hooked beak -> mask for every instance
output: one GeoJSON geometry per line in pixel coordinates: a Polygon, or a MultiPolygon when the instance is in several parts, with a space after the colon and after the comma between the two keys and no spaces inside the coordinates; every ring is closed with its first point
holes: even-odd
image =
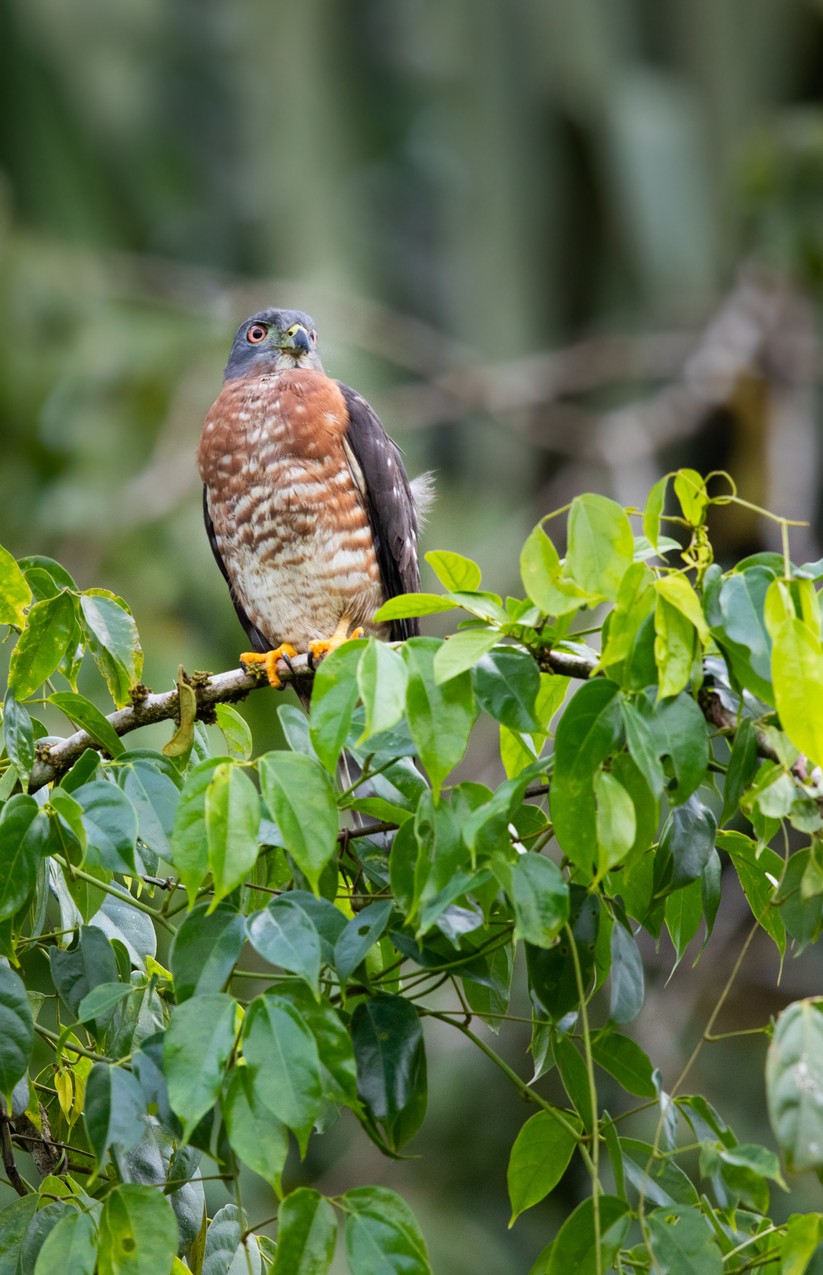
{"type": "Polygon", "coordinates": [[[285,348],[300,353],[308,354],[311,350],[311,340],[308,332],[301,324],[294,324],[286,333],[288,340],[285,348]]]}

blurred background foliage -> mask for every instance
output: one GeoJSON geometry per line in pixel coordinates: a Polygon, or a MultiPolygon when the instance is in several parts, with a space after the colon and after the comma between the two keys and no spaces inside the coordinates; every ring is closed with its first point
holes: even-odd
{"type": "MultiPolygon", "coordinates": [[[[237,323],[263,303],[307,308],[317,322],[327,369],[365,393],[406,451],[410,471],[436,470],[438,497],[424,545],[460,550],[481,562],[489,588],[518,591],[516,563],[523,537],[539,516],[591,488],[632,504],[673,464],[729,468],[747,499],[809,523],[792,542],[797,561],[820,555],[817,329],[823,282],[823,4],[805,0],[506,0],[303,0],[299,6],[243,0],[146,0],[127,6],[100,0],[6,0],[0,8],[0,542],[16,553],[51,553],[85,586],[106,585],[131,602],[146,646],[146,678],[157,690],[170,685],[178,665],[216,669],[235,664],[241,635],[202,531],[193,450],[237,323]]],[[[506,1105],[482,1058],[457,1053],[433,1032],[432,1114],[416,1146],[424,1160],[397,1165],[379,1161],[345,1123],[315,1145],[304,1174],[325,1190],[371,1179],[405,1191],[420,1216],[440,1270],[524,1270],[575,1198],[574,1181],[505,1234],[504,1152],[528,1111],[506,1105]]],[[[716,961],[700,981],[681,968],[664,993],[670,954],[649,954],[660,974],[639,1029],[646,1049],[673,1072],[711,1005],[740,921],[732,907],[711,942],[716,961]]],[[[716,1081],[734,1076],[730,1118],[740,1134],[764,1139],[761,1041],[718,1057],[716,1081]]],[[[738,510],[714,530],[729,558],[771,544],[773,533],[757,515],[738,510]]],[[[744,1026],[757,986],[757,951],[740,986],[738,1020],[744,1026]]],[[[786,998],[821,988],[790,963],[783,980],[786,998]]],[[[261,695],[249,712],[266,747],[272,710],[261,695]]]]}

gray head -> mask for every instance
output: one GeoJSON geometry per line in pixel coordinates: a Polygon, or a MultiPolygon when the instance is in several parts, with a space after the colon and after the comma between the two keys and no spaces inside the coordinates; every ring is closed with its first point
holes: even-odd
{"type": "Polygon", "coordinates": [[[258,312],[243,322],[238,329],[225,370],[225,380],[266,375],[278,371],[307,368],[323,371],[316,351],[317,335],[312,318],[300,311],[269,308],[258,312]]]}

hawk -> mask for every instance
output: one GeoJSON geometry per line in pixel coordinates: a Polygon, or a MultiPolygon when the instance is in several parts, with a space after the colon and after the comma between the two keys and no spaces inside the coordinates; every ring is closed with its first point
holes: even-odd
{"type": "Polygon", "coordinates": [[[388,597],[420,590],[417,546],[419,505],[427,498],[427,478],[412,491],[399,451],[368,403],[356,391],[326,375],[317,353],[317,334],[311,318],[298,310],[265,309],[249,317],[237,331],[225,371],[225,386],[206,417],[198,449],[198,468],[204,484],[204,516],[211,547],[253,651],[240,656],[244,664],[262,663],[272,685],[280,686],[276,661],[305,651],[314,659],[350,638],[364,634],[399,641],[420,632],[414,618],[375,624],[373,614],[388,597]]]}

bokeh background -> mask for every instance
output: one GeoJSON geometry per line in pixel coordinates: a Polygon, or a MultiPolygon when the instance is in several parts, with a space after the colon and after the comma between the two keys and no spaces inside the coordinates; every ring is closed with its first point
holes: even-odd
{"type": "MultiPolygon", "coordinates": [[[[821,555],[818,320],[823,279],[823,4],[805,0],[321,0],[146,0],[126,6],[98,0],[2,0],[0,33],[0,542],[16,553],[48,553],[65,563],[83,586],[105,585],[129,599],[146,647],[146,680],[157,690],[171,684],[177,667],[218,669],[235,665],[241,635],[202,531],[193,452],[237,323],[262,303],[306,308],[316,319],[327,369],[365,393],[405,450],[410,471],[435,470],[438,495],[423,547],[453,548],[479,560],[491,589],[516,592],[518,547],[537,518],[589,489],[641,504],[652,481],[674,465],[730,469],[747,500],[809,523],[792,536],[797,561],[821,555]]],[[[378,1160],[352,1124],[342,1121],[292,1175],[328,1190],[375,1180],[404,1191],[419,1212],[439,1272],[524,1272],[577,1195],[575,1178],[506,1233],[505,1161],[513,1136],[529,1111],[506,1097],[486,1061],[433,1031],[430,1118],[412,1148],[422,1158],[398,1165],[378,1160]]],[[[670,1082],[701,1028],[739,943],[745,916],[733,899],[723,907],[709,960],[692,972],[688,958],[666,989],[670,953],[651,954],[650,1004],[636,1030],[670,1082]]],[[[711,1091],[742,1137],[763,1138],[762,1039],[707,1050],[693,1081],[711,1091]]],[[[762,1023],[773,1009],[757,973],[774,980],[776,957],[756,948],[729,1007],[729,1026],[762,1023]]],[[[755,512],[737,509],[719,515],[714,531],[726,559],[774,544],[774,528],[755,512]]],[[[787,962],[781,997],[821,990],[819,961],[787,962]]],[[[260,747],[274,736],[272,704],[248,705],[260,747]]],[[[526,1037],[513,1032],[506,1055],[527,1071],[526,1037]]],[[[789,1202],[820,1206],[813,1187],[800,1185],[789,1202]]]]}

